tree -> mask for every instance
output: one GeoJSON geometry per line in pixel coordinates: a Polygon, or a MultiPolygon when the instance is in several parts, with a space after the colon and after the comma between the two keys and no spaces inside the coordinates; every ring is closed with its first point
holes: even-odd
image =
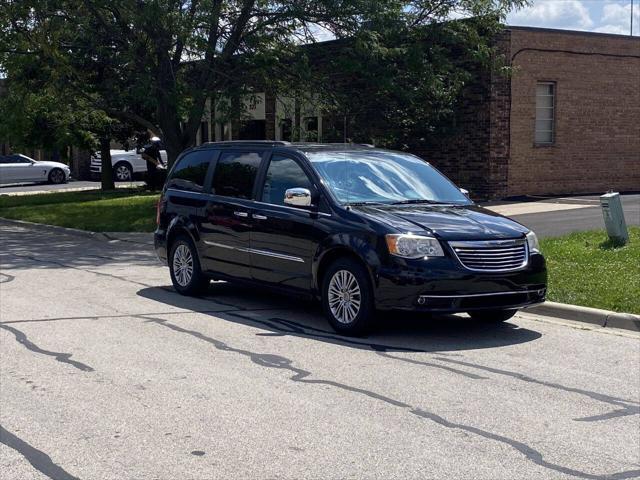
{"type": "MultiPolygon", "coordinates": [[[[524,0],[279,0],[21,0],[5,1],[0,17],[2,62],[9,77],[17,66],[25,63],[49,65],[53,74],[51,80],[114,119],[136,125],[163,137],[171,164],[183,149],[193,144],[209,97],[232,99],[251,91],[251,85],[262,84],[274,92],[296,88],[304,90],[305,85],[291,85],[295,81],[313,81],[306,72],[300,70],[301,44],[313,42],[321,31],[337,38],[356,38],[363,52],[395,51],[389,44],[425,25],[438,23],[458,13],[482,16],[487,24],[496,25],[508,10],[524,0]]],[[[396,48],[396,60],[406,52],[396,48]]],[[[488,45],[488,38],[480,37],[482,46],[488,45]]]]}

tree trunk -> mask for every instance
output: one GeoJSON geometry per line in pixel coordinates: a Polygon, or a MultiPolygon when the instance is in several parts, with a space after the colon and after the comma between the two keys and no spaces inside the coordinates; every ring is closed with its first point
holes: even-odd
{"type": "Polygon", "coordinates": [[[110,152],[110,139],[107,135],[100,138],[101,167],[101,188],[106,191],[115,189],[112,164],[110,152]]]}

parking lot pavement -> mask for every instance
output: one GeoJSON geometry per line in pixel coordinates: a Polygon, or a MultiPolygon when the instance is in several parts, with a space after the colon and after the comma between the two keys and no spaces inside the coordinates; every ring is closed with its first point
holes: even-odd
{"type": "Polygon", "coordinates": [[[366,339],[346,338],[331,332],[315,305],[220,283],[213,284],[205,298],[185,298],[173,292],[167,272],[147,246],[126,242],[107,242],[62,235],[52,241],[50,234],[4,225],[0,227],[0,381],[0,467],[3,479],[310,478],[465,478],[491,479],[636,478],[640,475],[640,337],[629,332],[573,326],[525,313],[500,326],[480,325],[463,316],[433,317],[396,313],[382,314],[380,327],[366,339]]]}
{"type": "MultiPolygon", "coordinates": [[[[598,196],[581,196],[577,197],[550,198],[527,202],[501,202],[484,205],[488,208],[499,213],[510,217],[535,231],[539,237],[549,237],[560,236],[570,233],[580,231],[603,229],[604,225],[603,216],[598,196]]],[[[640,194],[625,194],[621,197],[626,223],[630,225],[640,226],[640,194]]]]}
{"type": "MultiPolygon", "coordinates": [[[[42,193],[64,191],[78,191],[98,189],[102,187],[99,181],[77,181],[73,180],[64,184],[20,184],[0,185],[0,195],[18,195],[42,193]]],[[[145,183],[137,180],[132,182],[117,182],[116,185],[119,188],[128,188],[139,187],[145,183]]]]}

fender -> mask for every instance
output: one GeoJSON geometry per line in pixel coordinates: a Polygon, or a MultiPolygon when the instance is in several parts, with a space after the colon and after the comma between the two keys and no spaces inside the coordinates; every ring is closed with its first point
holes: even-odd
{"type": "MultiPolygon", "coordinates": [[[[186,232],[190,237],[196,247],[200,241],[200,234],[198,229],[194,222],[190,219],[182,216],[175,216],[170,222],[167,228],[167,258],[169,255],[169,248],[172,237],[182,232],[186,232]]],[[[200,249],[196,248],[199,258],[200,256],[200,249]]]]}
{"type": "Polygon", "coordinates": [[[326,237],[319,245],[312,260],[313,287],[316,292],[320,292],[319,277],[320,268],[323,267],[324,260],[331,257],[341,251],[358,257],[366,267],[370,275],[370,278],[374,287],[378,285],[379,273],[381,266],[381,260],[377,250],[377,240],[374,234],[366,236],[358,236],[345,233],[341,233],[326,237]]]}

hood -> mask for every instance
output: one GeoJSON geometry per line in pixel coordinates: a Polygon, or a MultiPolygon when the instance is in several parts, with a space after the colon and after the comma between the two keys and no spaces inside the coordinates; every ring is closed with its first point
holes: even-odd
{"type": "Polygon", "coordinates": [[[435,234],[437,237],[448,240],[476,240],[518,238],[527,233],[528,229],[522,225],[510,219],[491,211],[475,205],[454,206],[450,205],[389,205],[377,206],[362,206],[352,207],[352,211],[356,212],[373,221],[390,226],[401,232],[410,232],[417,233],[422,230],[435,234]]]}
{"type": "Polygon", "coordinates": [[[36,164],[38,166],[43,166],[53,168],[55,167],[63,169],[67,169],[71,168],[67,165],[59,162],[47,161],[37,161],[36,164]]]}

